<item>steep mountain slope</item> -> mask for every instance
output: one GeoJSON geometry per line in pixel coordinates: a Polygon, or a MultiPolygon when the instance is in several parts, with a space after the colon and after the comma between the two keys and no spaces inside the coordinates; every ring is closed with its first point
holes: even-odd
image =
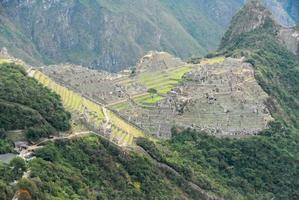
{"type": "Polygon", "coordinates": [[[208,3],[204,1],[186,1],[168,0],[164,1],[158,0],[151,1],[147,0],[135,1],[108,1],[104,0],[58,1],[11,1],[1,0],[1,26],[0,41],[1,47],[6,46],[11,54],[34,64],[70,62],[112,71],[116,71],[135,64],[138,58],[150,50],[163,50],[184,58],[194,55],[202,55],[217,45],[225,28],[233,15],[242,4],[243,0],[232,0],[224,2],[215,0],[208,3]]]}
{"type": "MultiPolygon", "coordinates": [[[[9,53],[30,63],[35,65],[63,63],[67,62],[112,71],[118,71],[135,64],[138,59],[150,50],[166,51],[182,58],[203,55],[209,50],[213,50],[218,45],[224,31],[227,27],[231,18],[243,4],[245,0],[231,0],[227,1],[213,0],[208,1],[200,0],[179,1],[175,0],[160,0],[122,1],[116,2],[104,0],[98,0],[44,1],[34,1],[0,0],[0,47],[7,47],[9,53]]],[[[298,21],[298,2],[290,0],[286,1],[266,0],[266,5],[271,8],[274,14],[283,25],[292,25],[298,21]]]]}
{"type": "Polygon", "coordinates": [[[44,199],[106,199],[174,199],[207,199],[207,194],[199,192],[189,186],[186,180],[169,170],[159,166],[147,158],[138,153],[124,151],[104,140],[98,138],[94,136],[67,141],[59,141],[55,143],[50,143],[40,150],[36,151],[36,158],[23,165],[18,164],[13,160],[9,166],[4,166],[0,164],[0,195],[6,199],[11,199],[14,195],[20,199],[26,199],[21,196],[29,196],[31,200],[44,199]],[[30,176],[19,180],[16,186],[7,183],[12,182],[15,178],[19,179],[24,171],[30,168],[30,176]],[[14,168],[19,169],[19,171],[13,170],[14,168]]]}
{"type": "Polygon", "coordinates": [[[25,130],[27,134],[27,138],[34,140],[47,136],[56,132],[57,131],[67,131],[70,127],[69,120],[71,115],[65,111],[61,103],[59,96],[48,89],[40,85],[33,79],[26,76],[26,72],[22,67],[15,64],[3,62],[0,66],[0,128],[5,131],[16,130],[25,130]]]}
{"type": "MultiPolygon", "coordinates": [[[[281,5],[281,6],[295,22],[296,23],[298,23],[299,21],[299,2],[295,0],[277,0],[275,1],[281,5]]],[[[276,2],[274,1],[273,1],[274,3],[276,2]]]]}
{"type": "Polygon", "coordinates": [[[225,199],[299,199],[298,191],[299,141],[298,129],[299,113],[298,94],[299,60],[292,52],[288,51],[278,38],[278,30],[280,26],[275,23],[269,14],[259,2],[253,1],[245,6],[234,18],[231,26],[223,39],[220,50],[227,56],[244,57],[253,65],[258,83],[271,97],[267,105],[275,119],[267,130],[260,132],[260,136],[240,139],[221,139],[209,136],[204,133],[191,130],[181,131],[177,129],[173,129],[173,138],[169,141],[160,141],[155,144],[141,139],[138,143],[154,158],[175,167],[184,174],[187,179],[199,184],[205,189],[209,188],[225,199]],[[255,12],[258,16],[251,15],[255,12]]]}
{"type": "Polygon", "coordinates": [[[233,18],[231,26],[223,39],[220,47],[221,51],[225,51],[227,55],[242,56],[247,56],[248,60],[254,65],[256,72],[256,77],[261,85],[267,93],[273,97],[273,100],[278,102],[278,104],[274,103],[272,114],[278,114],[277,117],[279,116],[288,121],[296,127],[299,128],[298,119],[299,113],[297,112],[299,107],[298,100],[298,79],[298,67],[299,63],[298,58],[281,43],[279,35],[281,27],[275,23],[270,14],[266,11],[262,5],[255,1],[253,1],[240,11],[238,15],[233,18]],[[244,25],[244,22],[248,16],[258,10],[260,17],[255,20],[250,19],[247,24],[248,26],[244,25]],[[280,111],[284,113],[283,118],[281,114],[275,113],[280,111]],[[239,27],[244,27],[242,32],[239,27]]]}
{"type": "Polygon", "coordinates": [[[278,36],[278,37],[280,40],[288,49],[290,51],[296,55],[299,55],[299,25],[295,26],[297,27],[284,28],[280,29],[278,36]]]}

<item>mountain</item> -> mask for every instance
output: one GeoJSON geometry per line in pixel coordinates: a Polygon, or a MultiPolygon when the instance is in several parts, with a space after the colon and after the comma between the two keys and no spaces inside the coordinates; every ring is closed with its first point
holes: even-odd
{"type": "MultiPolygon", "coordinates": [[[[205,59],[193,59],[191,65],[165,52],[151,52],[142,58],[136,67],[118,74],[111,74],[74,65],[57,65],[40,69],[56,78],[57,83],[53,82],[37,69],[22,64],[14,64],[4,59],[0,59],[0,152],[15,152],[10,145],[11,130],[34,128],[29,136],[35,135],[36,131],[49,126],[62,133],[53,138],[50,137],[21,151],[20,157],[14,158],[7,164],[0,162],[0,199],[170,199],[194,199],[198,200],[243,199],[299,199],[298,187],[299,183],[299,123],[299,93],[298,89],[299,59],[286,40],[288,33],[282,34],[286,29],[275,21],[272,14],[259,1],[251,0],[233,18],[217,52],[211,53],[205,59]],[[112,112],[106,102],[110,98],[122,108],[126,108],[122,101],[124,91],[122,86],[128,86],[130,92],[138,91],[135,96],[127,98],[129,105],[139,106],[150,111],[155,111],[155,106],[164,108],[154,116],[148,116],[134,112],[130,117],[144,118],[150,128],[164,129],[149,121],[156,118],[162,124],[175,122],[174,113],[179,113],[175,117],[183,118],[185,113],[199,114],[191,119],[189,114],[184,122],[189,124],[192,119],[198,120],[187,128],[183,126],[173,126],[171,137],[166,140],[151,137],[133,138],[133,144],[127,148],[118,146],[114,139],[118,137],[126,138],[135,126],[116,112],[112,112]],[[239,120],[231,125],[242,127],[244,122],[254,126],[254,133],[243,137],[221,136],[217,129],[212,133],[198,128],[195,123],[212,124],[220,127],[222,121],[215,117],[239,120]],[[70,116],[64,109],[72,110],[72,132],[84,129],[81,125],[89,118],[95,122],[91,127],[96,132],[75,132],[68,134],[70,116]],[[98,118],[105,124],[105,129],[97,128],[98,118]],[[105,101],[97,102],[99,97],[106,97],[105,101]],[[125,136],[116,125],[120,123],[125,136]],[[116,133],[107,131],[109,125],[116,133]],[[69,90],[58,85],[63,83],[69,90]],[[172,102],[176,98],[183,101],[172,102]],[[97,93],[89,92],[96,88],[97,93]],[[167,106],[171,106],[172,110],[167,110],[167,106]],[[47,89],[42,83],[53,90],[47,89]],[[220,105],[233,106],[228,108],[220,105]],[[79,92],[85,92],[80,97],[79,92]]],[[[296,28],[287,29],[292,35],[296,28]]],[[[47,131],[42,137],[50,136],[47,131]]]]}
{"type": "MultiPolygon", "coordinates": [[[[243,4],[245,0],[231,0],[227,1],[213,0],[209,1],[199,0],[180,1],[176,0],[159,0],[123,1],[115,2],[104,0],[78,0],[64,1],[60,0],[40,1],[34,1],[0,0],[0,47],[6,47],[9,53],[30,63],[35,65],[67,63],[79,64],[89,67],[111,71],[119,71],[134,65],[138,59],[150,50],[165,51],[182,58],[205,55],[210,50],[214,50],[219,43],[223,34],[229,23],[231,18],[243,4]]],[[[291,1],[265,0],[266,5],[270,7],[282,24],[291,25],[298,21],[298,1],[291,1]]]]}
{"type": "Polygon", "coordinates": [[[154,143],[146,140],[137,141],[150,155],[171,166],[176,166],[185,177],[200,185],[205,189],[212,190],[224,199],[299,199],[299,194],[297,188],[299,184],[298,179],[299,175],[298,170],[299,140],[298,129],[299,111],[298,80],[299,59],[295,54],[287,49],[284,43],[280,41],[279,31],[282,27],[275,22],[271,15],[259,1],[249,1],[233,19],[231,24],[221,43],[218,54],[235,58],[243,58],[254,67],[254,75],[260,86],[270,97],[266,105],[275,120],[270,124],[269,128],[260,132],[258,136],[237,139],[227,138],[218,138],[207,135],[200,131],[195,131],[190,128],[184,131],[173,129],[173,136],[171,140],[154,143]]]}
{"type": "Polygon", "coordinates": [[[252,1],[252,3],[247,4],[232,20],[232,24],[224,37],[220,46],[220,50],[226,52],[227,54],[236,56],[247,55],[249,60],[252,60],[256,71],[256,76],[264,90],[271,95],[281,103],[280,106],[285,107],[281,109],[290,113],[284,115],[285,119],[289,118],[294,123],[295,127],[298,127],[297,118],[299,113],[294,111],[298,109],[298,90],[295,86],[298,82],[298,57],[296,57],[295,52],[290,52],[291,48],[281,41],[281,31],[285,29],[277,24],[273,19],[271,14],[257,1],[252,1]],[[256,12],[259,13],[260,18],[248,18],[249,15],[256,12]],[[243,22],[248,20],[246,24],[243,22]],[[278,77],[274,79],[270,77],[278,77]]]}
{"type": "Polygon", "coordinates": [[[233,15],[242,4],[243,0],[230,0],[225,2],[217,0],[207,2],[202,0],[179,1],[175,0],[150,0],[132,1],[81,0],[61,1],[63,0],[33,1],[1,0],[0,17],[1,22],[0,41],[0,46],[8,49],[9,53],[30,63],[37,65],[69,62],[111,71],[118,71],[135,64],[138,59],[150,50],[166,51],[184,58],[206,54],[208,50],[214,49],[218,44],[223,33],[233,15]]]}
{"type": "Polygon", "coordinates": [[[273,13],[276,20],[280,23],[285,26],[292,26],[297,25],[295,24],[299,22],[299,2],[295,0],[287,0],[289,1],[281,0],[265,0],[265,4],[273,13]]]}

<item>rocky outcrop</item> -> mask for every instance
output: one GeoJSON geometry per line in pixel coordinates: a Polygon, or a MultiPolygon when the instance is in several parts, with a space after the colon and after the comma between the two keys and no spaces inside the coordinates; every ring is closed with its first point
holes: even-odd
{"type": "Polygon", "coordinates": [[[278,37],[280,41],[284,44],[287,49],[296,55],[299,55],[299,26],[291,28],[282,28],[279,32],[278,37]]]}
{"type": "MultiPolygon", "coordinates": [[[[267,10],[262,2],[263,1],[255,0],[249,0],[245,6],[233,17],[231,24],[228,30],[223,38],[221,43],[220,48],[221,49],[226,46],[230,43],[236,38],[241,35],[263,27],[264,25],[270,23],[275,23],[273,19],[272,13],[268,10],[267,10]]],[[[274,33],[272,34],[275,34],[275,30],[274,33]]]]}

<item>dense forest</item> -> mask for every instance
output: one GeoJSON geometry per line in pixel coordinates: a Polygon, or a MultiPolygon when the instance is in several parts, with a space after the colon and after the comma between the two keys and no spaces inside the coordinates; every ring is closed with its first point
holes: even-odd
{"type": "Polygon", "coordinates": [[[185,176],[185,178],[194,182],[206,190],[217,194],[227,199],[273,199],[299,199],[298,189],[299,185],[299,137],[290,130],[285,130],[277,124],[273,124],[272,128],[264,132],[260,136],[244,139],[221,139],[210,136],[204,133],[199,133],[192,130],[186,130],[182,132],[175,132],[173,137],[170,141],[160,142],[156,145],[148,140],[139,140],[138,144],[144,148],[150,155],[161,162],[171,166],[185,176]]]}
{"type": "Polygon", "coordinates": [[[67,131],[70,127],[69,121],[70,119],[70,114],[64,110],[59,96],[41,85],[35,80],[26,76],[26,73],[22,67],[12,63],[0,64],[0,127],[2,131],[17,130],[25,130],[27,134],[28,139],[32,140],[36,140],[54,133],[57,131],[67,131]]]}
{"type": "Polygon", "coordinates": [[[201,197],[189,188],[185,188],[180,179],[170,172],[166,170],[162,170],[149,159],[138,153],[125,151],[105,140],[95,136],[92,136],[83,138],[66,141],[58,141],[55,143],[50,143],[36,152],[37,158],[24,165],[13,160],[9,166],[0,166],[0,199],[9,199],[13,195],[12,191],[22,192],[21,196],[28,196],[32,199],[135,199],[197,199],[201,197]],[[19,177],[29,167],[31,172],[30,179],[23,179],[16,185],[7,184],[19,177]]]}

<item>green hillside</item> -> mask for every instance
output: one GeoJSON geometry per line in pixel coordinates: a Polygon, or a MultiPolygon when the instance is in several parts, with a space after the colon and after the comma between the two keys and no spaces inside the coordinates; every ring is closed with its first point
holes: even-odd
{"type": "Polygon", "coordinates": [[[269,18],[265,9],[254,4],[249,4],[234,18],[231,26],[223,40],[220,50],[227,56],[232,56],[236,57],[245,56],[248,62],[252,63],[255,69],[257,80],[262,87],[271,97],[267,103],[276,122],[272,123],[270,128],[259,135],[251,138],[239,139],[220,139],[190,130],[182,131],[174,129],[173,138],[169,141],[156,143],[156,145],[145,140],[140,140],[139,144],[154,157],[162,162],[174,167],[179,171],[184,174],[186,178],[195,182],[207,190],[214,191],[226,199],[299,199],[298,191],[299,165],[299,145],[298,124],[299,118],[298,93],[299,59],[279,43],[274,30],[279,27],[269,18]],[[245,18],[252,13],[252,9],[256,9],[265,15],[265,21],[258,27],[247,32],[240,31],[237,27],[252,26],[245,18]]]}
{"type": "Polygon", "coordinates": [[[59,96],[48,89],[39,84],[33,79],[26,76],[26,73],[22,67],[11,63],[0,64],[0,111],[1,109],[0,118],[0,128],[5,131],[18,130],[24,130],[27,134],[28,139],[36,140],[38,138],[47,136],[58,131],[67,131],[70,127],[69,120],[71,115],[65,111],[63,107],[59,96]]]}
{"type": "MultiPolygon", "coordinates": [[[[248,62],[250,62],[254,66],[256,73],[256,77],[262,87],[272,98],[268,103],[273,115],[282,122],[292,126],[298,129],[299,127],[298,121],[299,115],[299,92],[298,88],[299,80],[299,62],[298,58],[279,43],[276,35],[280,27],[271,19],[266,10],[264,13],[264,22],[255,29],[247,32],[238,32],[236,27],[245,26],[246,17],[250,16],[252,7],[259,10],[264,10],[264,8],[255,5],[249,5],[240,11],[238,15],[232,20],[232,24],[222,41],[220,48],[220,51],[224,52],[227,56],[245,56],[248,62]]],[[[252,24],[255,23],[253,19],[252,24]]]]}
{"type": "Polygon", "coordinates": [[[117,199],[201,199],[200,194],[183,184],[182,179],[168,170],[160,168],[153,162],[147,158],[137,153],[122,150],[105,140],[94,136],[68,141],[62,141],[48,144],[46,147],[36,152],[37,158],[31,161],[21,168],[20,165],[13,162],[10,164],[11,168],[20,168],[19,172],[17,173],[5,166],[0,166],[0,196],[9,199],[13,196],[15,190],[19,196],[27,196],[31,199],[117,199]],[[19,178],[21,174],[29,168],[31,172],[30,179],[21,179],[15,187],[5,183],[10,182],[15,178],[19,178]]]}

